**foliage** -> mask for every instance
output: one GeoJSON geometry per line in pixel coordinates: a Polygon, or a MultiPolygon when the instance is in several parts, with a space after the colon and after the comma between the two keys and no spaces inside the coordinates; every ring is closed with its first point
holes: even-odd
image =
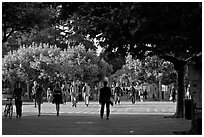
{"type": "Polygon", "coordinates": [[[72,47],[68,46],[68,48],[64,50],[47,44],[41,44],[39,45],[34,43],[29,46],[21,46],[18,50],[11,52],[3,58],[2,66],[3,74],[3,79],[14,82],[18,79],[24,81],[30,81],[41,78],[44,79],[55,80],[60,77],[62,79],[70,80],[93,81],[99,81],[105,76],[109,75],[111,71],[111,66],[101,59],[96,55],[95,51],[91,50],[86,51],[84,46],[80,45],[76,47],[72,47]]]}
{"type": "Polygon", "coordinates": [[[132,82],[139,82],[139,83],[143,82],[154,83],[159,81],[159,73],[163,74],[162,75],[162,83],[166,85],[176,82],[176,80],[177,76],[173,67],[173,64],[167,61],[162,60],[155,56],[149,57],[147,57],[143,60],[135,59],[130,55],[129,54],[126,58],[126,63],[123,67],[122,69],[118,70],[115,74],[110,77],[113,78],[115,77],[116,81],[119,81],[116,79],[120,79],[121,76],[125,75],[131,78],[132,82]]]}
{"type": "Polygon", "coordinates": [[[201,38],[202,34],[201,27],[202,18],[201,13],[201,3],[135,3],[128,2],[126,3],[119,2],[117,3],[83,3],[78,9],[73,16],[72,15],[73,20],[72,24],[77,24],[75,29],[79,33],[84,33],[88,34],[93,37],[104,38],[103,47],[105,46],[107,52],[112,52],[114,49],[118,55],[122,55],[124,56],[130,53],[138,57],[138,58],[142,58],[146,55],[150,54],[157,55],[162,55],[169,54],[175,57],[183,59],[187,58],[201,51],[201,38]],[[195,48],[191,47],[194,46],[195,48]]]}
{"type": "MultiPolygon", "coordinates": [[[[78,34],[73,30],[73,26],[69,23],[70,21],[65,20],[65,21],[61,19],[63,14],[61,10],[60,12],[61,3],[54,3],[34,2],[36,3],[30,2],[16,2],[12,3],[8,2],[4,2],[2,5],[3,21],[2,19],[3,25],[2,24],[3,34],[3,40],[2,38],[3,46],[3,56],[7,54],[11,50],[17,50],[22,44],[29,45],[33,42],[38,44],[43,43],[48,43],[52,45],[56,45],[62,49],[66,49],[68,44],[71,46],[76,46],[82,44],[85,46],[86,50],[91,49],[96,50],[93,39],[88,38],[87,35],[78,34]]],[[[66,4],[71,4],[70,2],[66,4]]]]}
{"type": "Polygon", "coordinates": [[[26,2],[11,2],[3,2],[2,5],[2,14],[3,12],[2,19],[3,39],[3,43],[7,41],[13,33],[18,31],[23,32],[28,32],[32,30],[33,28],[40,29],[44,28],[44,27],[53,23],[52,20],[57,16],[55,10],[56,9],[51,8],[47,5],[42,3],[26,2]]]}

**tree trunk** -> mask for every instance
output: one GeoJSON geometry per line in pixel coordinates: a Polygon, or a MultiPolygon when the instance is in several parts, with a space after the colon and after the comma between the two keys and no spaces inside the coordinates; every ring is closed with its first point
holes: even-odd
{"type": "Polygon", "coordinates": [[[177,72],[178,75],[177,80],[177,88],[178,86],[177,95],[177,107],[176,112],[173,117],[179,118],[183,118],[184,114],[184,104],[183,100],[185,96],[184,83],[184,79],[185,69],[186,61],[180,60],[175,57],[166,55],[167,56],[162,56],[160,57],[168,61],[169,61],[174,64],[174,67],[177,72]]]}
{"type": "Polygon", "coordinates": [[[183,118],[184,114],[184,102],[183,100],[185,96],[184,92],[185,94],[184,87],[184,75],[185,71],[184,66],[186,65],[178,65],[180,66],[178,70],[177,69],[178,77],[177,82],[178,86],[177,95],[177,107],[175,117],[178,118],[183,118]]]}

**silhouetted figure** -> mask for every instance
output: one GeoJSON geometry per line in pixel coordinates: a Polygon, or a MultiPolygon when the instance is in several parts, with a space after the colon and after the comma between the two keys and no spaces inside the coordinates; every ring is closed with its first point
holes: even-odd
{"type": "Polygon", "coordinates": [[[63,104],[62,96],[62,92],[60,86],[61,85],[57,82],[53,91],[53,102],[51,102],[56,104],[57,117],[58,115],[59,117],[60,104],[63,104]]]}
{"type": "Polygon", "coordinates": [[[147,95],[148,95],[146,88],[143,94],[144,94],[144,99],[147,99],[147,95]]]}
{"type": "Polygon", "coordinates": [[[110,104],[113,105],[113,103],[111,103],[110,99],[112,95],[111,94],[111,89],[108,87],[107,86],[108,82],[106,80],[104,83],[104,87],[100,89],[99,103],[101,104],[101,108],[100,113],[101,118],[103,119],[104,109],[105,104],[106,106],[106,116],[107,120],[109,119],[110,111],[110,104]]]}
{"type": "Polygon", "coordinates": [[[136,91],[133,85],[132,85],[131,89],[132,93],[131,100],[132,98],[132,102],[134,105],[136,98],[136,91]]]}
{"type": "Polygon", "coordinates": [[[176,100],[176,91],[174,87],[172,90],[172,101],[175,102],[176,100]]]}
{"type": "Polygon", "coordinates": [[[44,90],[41,82],[38,86],[37,84],[36,93],[36,102],[38,106],[38,116],[40,116],[41,112],[41,105],[43,102],[43,90],[44,90]]]}
{"type": "Polygon", "coordinates": [[[21,83],[19,82],[17,82],[14,89],[14,96],[15,100],[16,112],[16,116],[17,118],[21,118],[22,114],[22,101],[23,101],[22,97],[23,89],[21,87],[21,83]]]}

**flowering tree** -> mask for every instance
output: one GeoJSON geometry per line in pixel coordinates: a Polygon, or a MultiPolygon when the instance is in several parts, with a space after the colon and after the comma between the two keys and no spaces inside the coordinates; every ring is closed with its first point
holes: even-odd
{"type": "Polygon", "coordinates": [[[68,46],[68,49],[62,50],[56,46],[52,46],[47,44],[37,44],[33,43],[32,45],[28,46],[21,46],[18,50],[8,53],[3,59],[2,71],[3,73],[3,79],[14,83],[18,80],[24,81],[27,83],[27,87],[29,87],[29,84],[34,80],[39,78],[43,80],[47,79],[54,80],[58,77],[64,80],[78,80],[86,82],[92,82],[101,80],[105,76],[110,74],[111,70],[111,66],[103,60],[100,59],[92,49],[87,51],[83,45],[79,45],[75,47],[68,46]]]}
{"type": "MultiPolygon", "coordinates": [[[[162,60],[155,56],[150,57],[150,56],[147,57],[143,60],[135,59],[130,55],[129,54],[126,58],[126,62],[122,69],[119,70],[113,75],[111,77],[121,76],[125,74],[127,76],[133,81],[142,82],[146,82],[151,83],[156,82],[156,84],[159,80],[159,73],[162,73],[162,83],[165,84],[169,84],[175,82],[176,82],[176,76],[175,71],[173,67],[173,64],[167,61],[162,60]]],[[[118,81],[117,79],[116,81],[118,81]]]]}

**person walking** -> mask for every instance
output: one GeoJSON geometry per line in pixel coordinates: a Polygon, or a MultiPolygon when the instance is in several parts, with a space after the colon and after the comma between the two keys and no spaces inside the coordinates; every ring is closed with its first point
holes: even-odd
{"type": "Polygon", "coordinates": [[[70,89],[71,89],[70,92],[71,90],[71,95],[72,107],[75,106],[76,108],[77,99],[78,91],[78,87],[75,82],[74,80],[73,82],[70,89]]]}
{"type": "Polygon", "coordinates": [[[64,83],[63,82],[61,89],[62,93],[63,103],[66,105],[67,92],[67,88],[66,88],[64,83]]]}
{"type": "Polygon", "coordinates": [[[97,86],[94,86],[93,91],[94,89],[93,93],[94,91],[94,96],[93,94],[95,102],[97,99],[98,101],[98,90],[97,86]]]}
{"type": "Polygon", "coordinates": [[[86,82],[82,89],[84,97],[85,104],[88,108],[89,103],[90,89],[90,87],[86,82]]]}
{"type": "Polygon", "coordinates": [[[47,91],[47,101],[50,102],[51,102],[51,99],[52,93],[50,88],[48,88],[47,91]]]}
{"type": "Polygon", "coordinates": [[[104,81],[104,87],[100,89],[99,102],[99,103],[101,106],[100,115],[101,119],[103,119],[104,109],[105,104],[106,106],[106,117],[107,121],[109,119],[110,111],[110,104],[113,105],[113,103],[111,103],[110,98],[112,97],[111,93],[111,89],[107,86],[108,84],[108,82],[106,81],[104,81]]]}
{"type": "Polygon", "coordinates": [[[41,114],[41,105],[43,102],[43,93],[44,91],[42,83],[40,83],[37,85],[36,92],[36,101],[38,108],[38,116],[42,115],[41,114]]]}
{"type": "Polygon", "coordinates": [[[58,115],[59,117],[60,104],[63,104],[62,96],[62,92],[60,86],[61,85],[57,82],[55,85],[55,87],[53,91],[53,102],[51,102],[56,104],[57,117],[58,115]]]}
{"type": "Polygon", "coordinates": [[[13,97],[14,95],[16,110],[16,116],[17,118],[21,118],[22,114],[22,103],[23,99],[22,95],[23,93],[23,89],[21,87],[21,83],[20,82],[16,82],[15,89],[14,87],[14,92],[13,97]]]}
{"type": "Polygon", "coordinates": [[[37,85],[38,85],[37,81],[35,81],[33,82],[32,93],[32,97],[34,101],[34,107],[36,107],[36,93],[37,85]]]}
{"type": "Polygon", "coordinates": [[[120,98],[122,91],[123,90],[119,87],[119,83],[116,83],[115,92],[114,90],[115,98],[115,104],[118,104],[116,103],[120,104],[120,98]]]}

